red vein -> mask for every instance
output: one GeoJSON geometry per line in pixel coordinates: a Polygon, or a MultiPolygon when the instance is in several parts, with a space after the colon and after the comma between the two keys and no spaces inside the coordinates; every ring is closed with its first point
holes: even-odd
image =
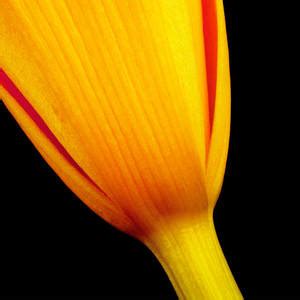
{"type": "Polygon", "coordinates": [[[216,90],[217,72],[217,51],[218,45],[217,41],[218,35],[217,24],[216,5],[215,1],[207,0],[202,0],[203,20],[203,27],[205,47],[206,64],[207,76],[208,94],[209,112],[209,117],[212,131],[214,117],[215,103],[216,90]]]}
{"type": "Polygon", "coordinates": [[[25,112],[32,120],[36,125],[52,144],[57,150],[70,164],[74,168],[84,177],[91,183],[103,194],[108,197],[104,191],[100,188],[98,186],[80,166],[76,162],[67,151],[64,147],[59,141],[50,129],[42,118],[30,103],[5,72],[4,70],[0,68],[0,86],[3,86],[6,91],[11,95],[22,108],[25,112]]]}

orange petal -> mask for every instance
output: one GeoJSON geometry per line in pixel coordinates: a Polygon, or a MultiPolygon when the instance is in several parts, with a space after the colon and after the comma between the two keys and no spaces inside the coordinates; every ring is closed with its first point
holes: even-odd
{"type": "MultiPolygon", "coordinates": [[[[194,36],[190,24],[190,13],[185,1],[162,1],[158,2],[142,1],[35,1],[3,1],[0,15],[0,65],[36,111],[62,146],[84,172],[108,197],[112,206],[122,210],[127,217],[133,219],[147,231],[163,216],[198,214],[207,206],[205,179],[208,133],[208,113],[204,37],[199,35],[198,54],[194,52],[194,36]]],[[[4,92],[4,101],[14,114],[15,106],[4,92]]],[[[23,125],[19,115],[18,120],[28,135],[33,136],[31,127],[23,125]]],[[[194,22],[203,22],[198,18],[194,22]]]]}

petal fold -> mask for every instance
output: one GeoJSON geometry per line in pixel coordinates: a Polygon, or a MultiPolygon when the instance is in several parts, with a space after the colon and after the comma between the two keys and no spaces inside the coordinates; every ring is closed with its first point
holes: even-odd
{"type": "Polygon", "coordinates": [[[207,169],[207,188],[209,195],[209,200],[212,206],[214,206],[219,195],[223,180],[227,158],[229,142],[230,130],[231,100],[230,82],[229,59],[224,11],[222,0],[216,0],[217,37],[217,60],[216,83],[216,87],[214,107],[213,117],[211,138],[209,150],[207,169]]]}

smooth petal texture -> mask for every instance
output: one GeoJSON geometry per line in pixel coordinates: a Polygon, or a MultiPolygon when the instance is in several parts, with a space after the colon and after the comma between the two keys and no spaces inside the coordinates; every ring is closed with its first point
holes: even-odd
{"type": "MultiPolygon", "coordinates": [[[[65,150],[95,185],[101,200],[95,201],[97,208],[105,204],[124,215],[127,231],[134,231],[137,225],[128,220],[134,219],[142,231],[152,230],[154,220],[161,216],[172,216],[176,214],[198,214],[209,205],[214,206],[223,180],[229,137],[230,107],[229,72],[224,15],[221,1],[169,1],[158,1],[21,1],[1,1],[0,22],[0,66],[31,105],[65,150]]],[[[62,159],[77,178],[78,185],[85,186],[81,175],[61,155],[57,149],[44,141],[45,137],[34,124],[29,125],[28,112],[17,105],[6,89],[1,88],[1,97],[24,130],[57,173],[66,181],[58,169],[62,169],[62,159]]],[[[78,194],[85,202],[90,203],[90,196],[78,194]]],[[[72,189],[77,191],[76,184],[67,182],[72,189]]],[[[116,223],[109,217],[111,223],[116,223]]]]}

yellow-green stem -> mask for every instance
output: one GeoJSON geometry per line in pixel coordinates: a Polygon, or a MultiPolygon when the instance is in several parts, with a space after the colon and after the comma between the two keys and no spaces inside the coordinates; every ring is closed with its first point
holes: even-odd
{"type": "Polygon", "coordinates": [[[212,213],[211,216],[203,216],[196,221],[178,219],[169,222],[161,232],[157,232],[151,236],[146,243],[159,260],[167,273],[180,299],[195,300],[216,300],[220,299],[229,300],[243,299],[229,268],[221,248],[214,227],[212,213]]]}

